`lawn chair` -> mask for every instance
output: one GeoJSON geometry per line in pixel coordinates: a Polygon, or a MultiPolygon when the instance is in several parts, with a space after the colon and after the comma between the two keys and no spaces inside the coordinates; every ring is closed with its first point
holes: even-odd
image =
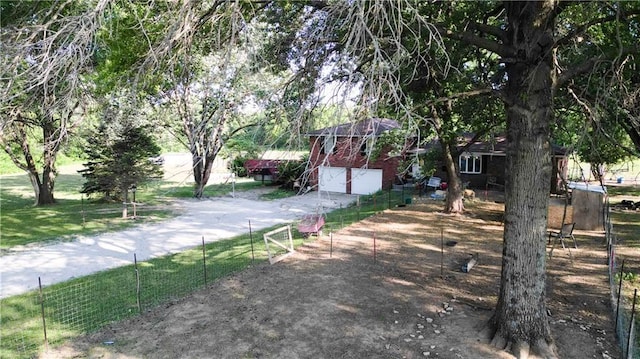
{"type": "MultiPolygon", "coordinates": [[[[577,244],[573,232],[576,223],[567,223],[562,225],[560,231],[549,231],[548,243],[552,245],[551,250],[549,256],[551,259],[555,244],[558,239],[563,247],[563,249],[567,249],[565,245],[565,239],[569,239],[573,240],[574,248],[577,249],[577,244]],[[553,237],[553,242],[551,241],[553,237]]],[[[571,250],[569,247],[570,257],[571,255],[571,250]]]]}
{"type": "Polygon", "coordinates": [[[427,189],[432,187],[434,191],[438,189],[440,189],[441,183],[441,178],[432,176],[433,177],[430,177],[426,185],[427,189]]]}

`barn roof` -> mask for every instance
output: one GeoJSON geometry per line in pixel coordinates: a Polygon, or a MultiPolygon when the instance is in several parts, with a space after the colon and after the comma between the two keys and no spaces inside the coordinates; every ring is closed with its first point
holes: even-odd
{"type": "Polygon", "coordinates": [[[394,120],[383,118],[371,118],[355,122],[343,124],[312,131],[307,133],[307,136],[311,137],[320,136],[334,135],[338,137],[357,137],[374,136],[376,137],[387,131],[400,128],[400,126],[398,122],[394,120]]]}

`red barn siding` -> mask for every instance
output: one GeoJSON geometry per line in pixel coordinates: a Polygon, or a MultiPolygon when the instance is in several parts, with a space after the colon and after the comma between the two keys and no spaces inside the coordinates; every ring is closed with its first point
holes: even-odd
{"type": "MultiPolygon", "coordinates": [[[[310,139],[310,161],[312,171],[310,177],[310,186],[318,186],[318,166],[340,167],[347,168],[347,193],[351,193],[351,174],[349,169],[354,168],[363,168],[367,163],[367,157],[360,153],[360,142],[362,139],[358,137],[338,137],[336,143],[336,147],[332,154],[321,154],[320,151],[323,143],[322,138],[313,135],[310,139]]],[[[374,161],[367,164],[367,169],[382,169],[383,173],[382,177],[382,188],[387,189],[391,188],[395,180],[400,159],[399,157],[388,157],[388,149],[382,151],[381,155],[374,161]]]]}

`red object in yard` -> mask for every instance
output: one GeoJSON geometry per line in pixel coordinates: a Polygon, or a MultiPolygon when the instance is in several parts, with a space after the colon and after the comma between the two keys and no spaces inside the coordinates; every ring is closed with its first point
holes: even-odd
{"type": "Polygon", "coordinates": [[[447,182],[442,182],[440,185],[440,189],[443,190],[447,190],[448,186],[447,182]]]}
{"type": "Polygon", "coordinates": [[[298,231],[302,234],[306,236],[313,234],[319,235],[325,223],[325,218],[321,215],[305,215],[302,219],[298,225],[298,231]]]}
{"type": "Polygon", "coordinates": [[[270,160],[254,159],[250,159],[245,161],[244,166],[248,170],[249,175],[254,176],[271,176],[271,180],[277,180],[278,174],[278,167],[281,163],[288,162],[285,160],[270,160]]]}

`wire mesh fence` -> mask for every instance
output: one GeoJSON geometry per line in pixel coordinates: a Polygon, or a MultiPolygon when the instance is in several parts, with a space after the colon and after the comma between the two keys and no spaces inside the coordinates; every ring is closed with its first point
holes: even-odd
{"type": "MultiPolygon", "coordinates": [[[[0,300],[1,313],[0,320],[0,358],[32,358],[47,350],[49,345],[56,345],[76,336],[93,332],[111,323],[135,316],[164,303],[181,298],[219,279],[258,263],[267,262],[268,254],[261,235],[269,230],[253,233],[249,221],[246,235],[231,239],[206,244],[203,237],[201,246],[168,256],[138,262],[135,253],[129,265],[79,278],[62,283],[46,286],[39,285],[39,290],[0,300]]],[[[332,232],[386,209],[405,205],[410,202],[413,192],[409,190],[394,191],[390,190],[360,197],[355,205],[323,214],[325,218],[325,228],[332,232]]],[[[302,245],[304,238],[293,225],[294,246],[302,245]]]]}
{"type": "Polygon", "coordinates": [[[611,294],[612,307],[614,311],[614,316],[616,335],[624,358],[640,358],[640,351],[637,350],[637,336],[635,323],[637,315],[636,311],[637,293],[637,289],[632,289],[624,285],[627,275],[624,269],[624,260],[620,260],[616,255],[616,246],[617,240],[611,219],[611,209],[610,204],[607,199],[604,209],[604,217],[605,237],[607,245],[608,255],[608,270],[611,294]]]}

